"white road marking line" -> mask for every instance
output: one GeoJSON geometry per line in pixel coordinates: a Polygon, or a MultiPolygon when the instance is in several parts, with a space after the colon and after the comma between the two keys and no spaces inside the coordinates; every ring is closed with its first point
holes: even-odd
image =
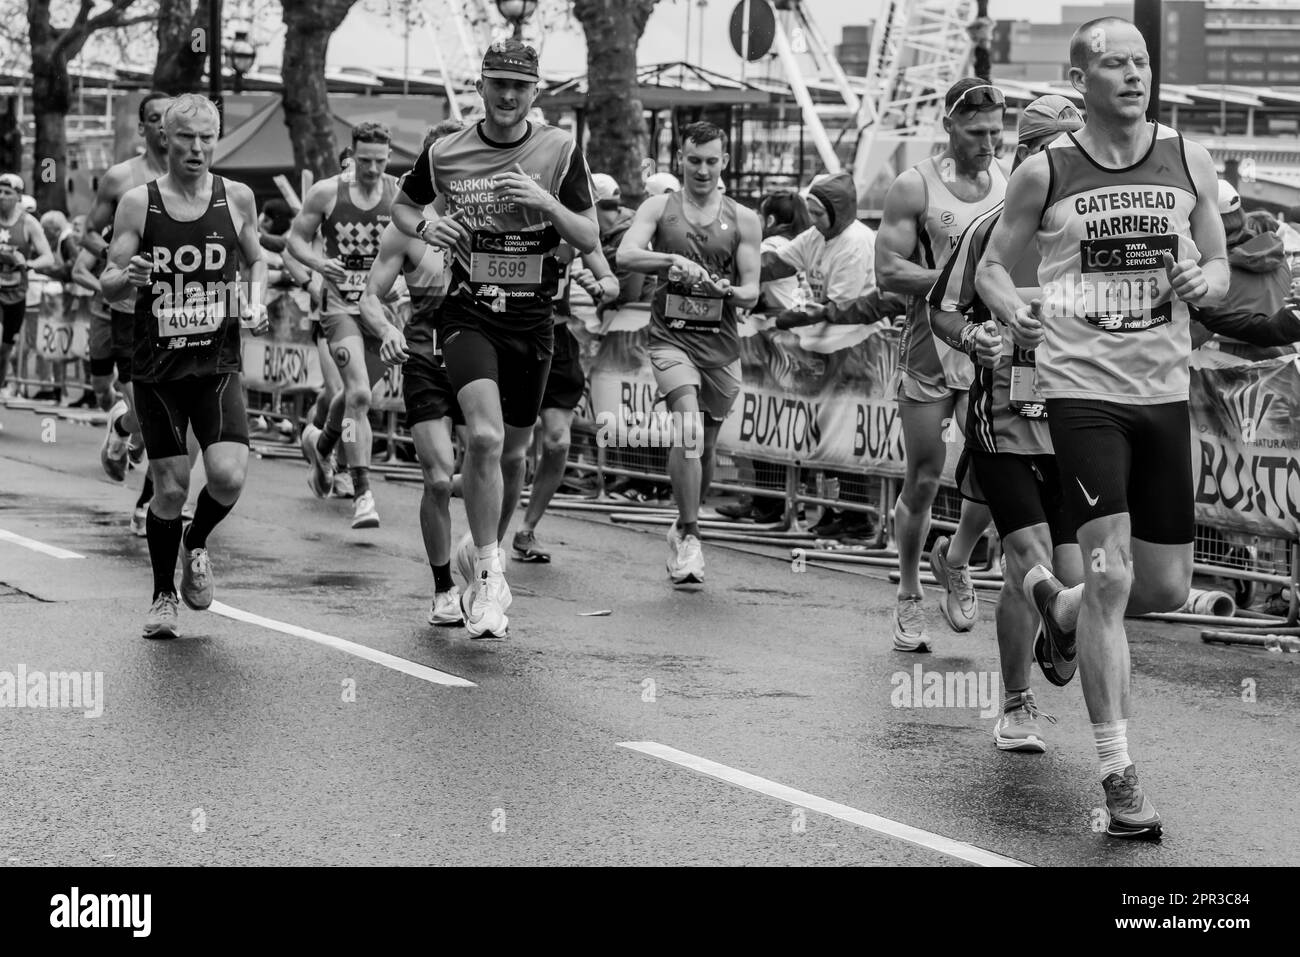
{"type": "Polygon", "coordinates": [[[306,639],[432,683],[453,687],[478,687],[474,682],[359,644],[338,637],[268,618],[214,601],[208,610],[219,615],[235,620],[253,624],[292,636],[306,639]]]}
{"type": "Polygon", "coordinates": [[[621,742],[618,746],[658,758],[716,779],[732,784],[892,837],[980,866],[1028,867],[1032,865],[936,834],[825,799],[655,742],[621,742]]]}
{"type": "Polygon", "coordinates": [[[58,559],[84,559],[84,555],[40,542],[0,528],[0,541],[6,541],[58,559]]]}

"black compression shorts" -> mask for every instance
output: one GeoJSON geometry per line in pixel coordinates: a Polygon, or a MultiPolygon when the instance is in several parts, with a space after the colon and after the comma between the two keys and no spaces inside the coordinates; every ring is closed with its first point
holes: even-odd
{"type": "Polygon", "coordinates": [[[493,380],[499,388],[504,424],[518,428],[528,428],[534,425],[539,413],[550,367],[553,348],[553,335],[551,327],[509,334],[487,325],[474,326],[460,321],[450,309],[443,313],[441,333],[443,354],[449,378],[457,396],[468,383],[484,379],[493,380]]]}
{"type": "Polygon", "coordinates": [[[587,382],[579,360],[579,345],[567,325],[556,325],[554,352],[541,404],[542,409],[552,408],[572,411],[581,403],[587,382]]]}
{"type": "Polygon", "coordinates": [[[2,311],[2,336],[0,340],[5,345],[13,345],[16,341],[24,321],[27,306],[25,299],[14,303],[6,303],[0,304],[0,311],[2,311]]]}
{"type": "Polygon", "coordinates": [[[412,351],[402,369],[402,390],[406,413],[407,428],[411,428],[420,423],[450,416],[454,424],[464,424],[464,419],[446,371],[440,360],[436,360],[422,352],[412,351]]]}
{"type": "Polygon", "coordinates": [[[216,375],[185,378],[155,383],[135,382],[136,411],[148,456],[153,460],[187,454],[186,428],[192,428],[201,450],[217,442],[234,442],[249,445],[248,423],[239,373],[226,373],[216,375]]]}
{"type": "Polygon", "coordinates": [[[964,452],[958,465],[958,481],[963,497],[988,506],[999,535],[1004,538],[1021,529],[1044,524],[1048,526],[1053,547],[1075,543],[1077,539],[1074,527],[1066,520],[1058,467],[1053,455],[1025,455],[1006,453],[994,453],[968,448],[964,452]]]}
{"type": "Polygon", "coordinates": [[[1129,514],[1132,537],[1155,544],[1184,545],[1194,541],[1194,495],[1190,441],[1189,407],[1186,401],[1148,405],[1135,405],[1082,399],[1047,399],[1048,420],[1060,473],[1066,513],[1075,529],[1092,520],[1114,514],[1129,514]]]}

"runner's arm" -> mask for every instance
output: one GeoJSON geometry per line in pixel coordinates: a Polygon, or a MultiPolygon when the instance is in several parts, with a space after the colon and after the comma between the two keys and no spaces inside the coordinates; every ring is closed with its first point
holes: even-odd
{"type": "Polygon", "coordinates": [[[1200,323],[1212,333],[1226,336],[1239,341],[1258,346],[1278,346],[1300,342],[1300,298],[1292,297],[1286,301],[1280,309],[1271,315],[1244,310],[1230,313],[1215,312],[1192,307],[1191,318],[1200,323]]]}
{"type": "Polygon", "coordinates": [[[102,234],[105,228],[113,223],[117,195],[123,190],[122,173],[115,167],[108,170],[102,179],[93,204],[86,217],[81,244],[82,248],[98,257],[107,245],[102,234]]]}
{"type": "Polygon", "coordinates": [[[129,190],[122,198],[117,208],[113,223],[113,239],[109,246],[107,263],[100,277],[100,283],[104,298],[110,302],[121,299],[126,293],[134,288],[128,274],[131,260],[140,254],[140,246],[147,212],[147,187],[141,186],[129,190]]]}
{"type": "MultiPolygon", "coordinates": [[[[243,183],[227,179],[227,197],[233,213],[237,214],[238,243],[241,261],[241,274],[246,278],[241,290],[244,297],[241,307],[240,318],[257,319],[262,323],[266,323],[267,264],[263,257],[255,198],[250,188],[243,183]]],[[[256,329],[258,323],[251,323],[256,329]]]]}
{"type": "MultiPolygon", "coordinates": [[[[582,260],[585,267],[585,271],[589,271],[599,292],[599,296],[593,295],[598,304],[612,303],[618,299],[621,293],[621,286],[602,250],[598,247],[590,253],[584,254],[582,260]]],[[[587,288],[588,293],[592,294],[594,290],[587,288]]]]}
{"type": "Polygon", "coordinates": [[[1225,230],[1218,208],[1218,176],[1213,160],[1206,149],[1198,143],[1187,141],[1185,147],[1187,164],[1199,196],[1190,216],[1190,224],[1193,241],[1202,256],[1199,262],[1201,274],[1208,286],[1208,290],[1196,298],[1187,300],[1190,305],[1212,308],[1225,300],[1229,287],[1230,277],[1225,230]]]}
{"type": "Polygon", "coordinates": [[[389,295],[401,270],[406,251],[412,240],[396,228],[386,228],[382,233],[378,253],[367,277],[365,289],[359,302],[360,314],[363,327],[381,341],[390,331],[397,331],[384,312],[382,300],[389,295]]]}
{"type": "Polygon", "coordinates": [[[918,246],[917,221],[925,212],[925,187],[920,174],[912,168],[900,175],[891,186],[886,195],[881,226],[876,237],[875,260],[875,272],[878,285],[883,291],[920,296],[926,295],[938,277],[939,270],[925,268],[910,260],[918,246]]]}
{"type": "Polygon", "coordinates": [[[752,308],[758,301],[761,291],[761,259],[762,225],[757,215],[751,210],[741,207],[737,211],[737,225],[740,236],[735,258],[735,268],[739,284],[730,288],[732,302],[735,307],[745,309],[752,308]]]}
{"type": "Polygon", "coordinates": [[[28,233],[31,238],[31,243],[36,253],[36,258],[25,262],[28,269],[44,272],[55,267],[55,257],[39,221],[29,214],[25,214],[28,233]]]}
{"type": "Polygon", "coordinates": [[[1004,210],[989,238],[988,244],[976,270],[974,286],[975,292],[989,309],[992,318],[1005,325],[1010,325],[1016,314],[1025,304],[1019,295],[1010,270],[1019,260],[1037,232],[1048,190],[1048,162],[1045,154],[1040,153],[1028,158],[1012,175],[1008,183],[1004,210]]]}
{"type": "Polygon", "coordinates": [[[95,292],[101,292],[100,280],[92,271],[98,259],[98,255],[90,252],[83,246],[79,250],[73,265],[71,275],[72,282],[95,292]]]}
{"type": "Polygon", "coordinates": [[[313,249],[313,242],[325,217],[332,208],[338,187],[335,179],[331,177],[314,184],[309,191],[301,209],[293,219],[287,238],[287,249],[298,262],[315,272],[325,273],[327,263],[333,262],[313,249]]]}
{"type": "Polygon", "coordinates": [[[657,252],[650,249],[660,217],[668,201],[669,193],[646,199],[637,210],[632,223],[628,228],[618,249],[617,258],[620,267],[642,273],[657,274],[676,266],[688,271],[699,270],[698,266],[685,257],[667,252],[657,252]]]}

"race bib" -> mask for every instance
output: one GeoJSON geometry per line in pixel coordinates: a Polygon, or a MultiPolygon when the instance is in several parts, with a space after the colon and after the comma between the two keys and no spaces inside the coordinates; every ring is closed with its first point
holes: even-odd
{"type": "Polygon", "coordinates": [[[1033,350],[1025,350],[1012,344],[1012,363],[1010,373],[1010,406],[1013,411],[1025,417],[1038,419],[1046,417],[1045,400],[1038,389],[1035,355],[1033,350]]]}
{"type": "Polygon", "coordinates": [[[664,312],[670,328],[694,332],[719,332],[721,327],[723,299],[686,295],[669,292],[666,296],[664,312]]]}
{"type": "Polygon", "coordinates": [[[1106,332],[1124,332],[1141,331],[1169,323],[1172,318],[1172,294],[1162,256],[1167,251],[1177,260],[1178,256],[1178,237],[1170,235],[1120,238],[1086,239],[1080,242],[1082,281],[1074,292],[1073,314],[1106,332]]]}
{"type": "Polygon", "coordinates": [[[472,283],[502,286],[535,286],[542,284],[543,264],[547,251],[542,233],[494,233],[474,232],[471,241],[469,274],[472,283]]]}
{"type": "Polygon", "coordinates": [[[338,287],[339,293],[347,304],[358,304],[365,288],[370,269],[374,261],[375,256],[359,255],[348,255],[341,257],[346,274],[344,280],[338,287]]]}
{"type": "Polygon", "coordinates": [[[226,317],[226,303],[219,299],[211,301],[195,299],[178,306],[159,304],[154,311],[158,322],[158,338],[167,338],[207,335],[217,332],[226,317]]]}

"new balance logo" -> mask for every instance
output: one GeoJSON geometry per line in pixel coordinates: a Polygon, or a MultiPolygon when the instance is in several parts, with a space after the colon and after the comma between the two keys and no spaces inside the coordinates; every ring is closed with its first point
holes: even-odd
{"type": "Polygon", "coordinates": [[[1082,484],[1081,480],[1076,477],[1076,480],[1084,496],[1088,503],[1089,507],[1095,507],[1099,500],[1099,496],[1091,495],[1082,484]]]}

